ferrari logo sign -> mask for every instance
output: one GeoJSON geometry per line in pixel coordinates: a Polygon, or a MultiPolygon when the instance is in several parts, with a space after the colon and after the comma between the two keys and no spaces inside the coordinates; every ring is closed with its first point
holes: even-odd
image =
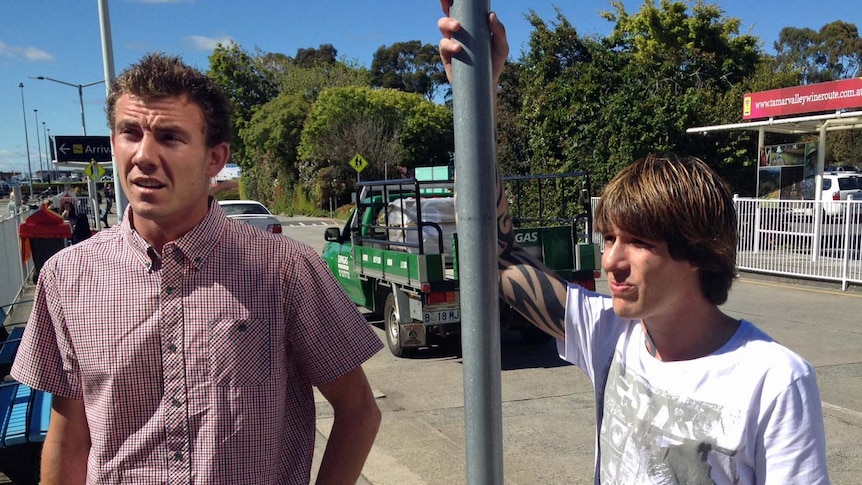
{"type": "Polygon", "coordinates": [[[368,165],[368,161],[363,157],[359,154],[357,154],[349,161],[349,165],[358,173],[361,173],[368,165]]]}

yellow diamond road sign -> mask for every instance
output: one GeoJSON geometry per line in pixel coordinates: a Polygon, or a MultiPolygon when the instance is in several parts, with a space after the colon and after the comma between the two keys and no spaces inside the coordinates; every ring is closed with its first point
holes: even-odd
{"type": "Polygon", "coordinates": [[[94,161],[84,169],[84,174],[88,177],[92,179],[98,180],[106,174],[106,170],[94,161]]]}
{"type": "Polygon", "coordinates": [[[350,160],[349,164],[357,173],[361,173],[368,165],[367,160],[359,154],[357,154],[350,160]]]}

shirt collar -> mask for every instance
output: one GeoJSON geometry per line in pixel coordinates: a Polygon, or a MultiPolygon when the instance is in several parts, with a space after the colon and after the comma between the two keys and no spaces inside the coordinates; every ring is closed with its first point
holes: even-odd
{"type": "MultiPolygon", "coordinates": [[[[169,247],[171,251],[178,250],[190,261],[194,268],[198,269],[205,261],[207,257],[213,250],[224,233],[227,218],[215,199],[211,197],[209,201],[209,208],[203,220],[190,231],[176,240],[168,243],[163,247],[163,252],[169,247]]],[[[131,225],[132,208],[129,204],[126,208],[121,226],[121,231],[127,243],[139,261],[149,270],[157,270],[160,264],[160,259],[158,254],[135,230],[131,225]]]]}

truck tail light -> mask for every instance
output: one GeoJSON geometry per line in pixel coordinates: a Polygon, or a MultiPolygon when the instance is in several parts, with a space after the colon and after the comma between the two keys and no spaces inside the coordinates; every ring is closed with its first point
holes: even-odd
{"type": "Polygon", "coordinates": [[[267,226],[267,231],[273,233],[277,234],[281,234],[282,232],[282,225],[280,224],[272,224],[267,226]]]}
{"type": "Polygon", "coordinates": [[[428,293],[426,297],[426,301],[429,305],[445,303],[452,303],[456,301],[454,291],[448,291],[444,292],[438,292],[428,293]]]}
{"type": "Polygon", "coordinates": [[[832,193],[832,200],[835,201],[839,201],[840,199],[840,192],[836,192],[838,191],[832,193]]]}

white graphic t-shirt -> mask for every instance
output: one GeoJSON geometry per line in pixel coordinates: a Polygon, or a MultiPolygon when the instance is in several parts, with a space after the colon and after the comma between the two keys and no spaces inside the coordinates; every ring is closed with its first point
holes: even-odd
{"type": "Polygon", "coordinates": [[[744,319],[733,337],[713,354],[689,361],[663,362],[648,354],[641,322],[616,317],[610,298],[572,286],[568,293],[565,341],[557,342],[561,357],[583,369],[594,382],[597,406],[596,484],[827,484],[824,432],[820,400],[813,368],[799,356],[781,345],[744,319]]]}

